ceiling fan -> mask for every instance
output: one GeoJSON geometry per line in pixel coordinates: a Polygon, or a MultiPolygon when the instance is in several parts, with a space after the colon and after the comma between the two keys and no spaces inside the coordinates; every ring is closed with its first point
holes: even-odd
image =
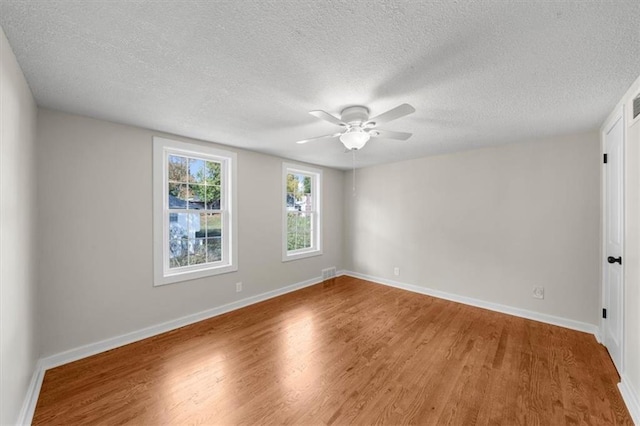
{"type": "Polygon", "coordinates": [[[297,144],[302,144],[319,139],[339,137],[341,141],[348,150],[358,150],[364,147],[371,137],[377,137],[401,140],[406,140],[413,134],[409,133],[377,129],[377,125],[394,120],[415,112],[415,109],[410,105],[405,103],[375,117],[369,119],[369,109],[363,106],[351,106],[343,109],[339,118],[321,110],[310,111],[311,115],[342,127],[342,131],[335,133],[298,141],[297,144]]]}

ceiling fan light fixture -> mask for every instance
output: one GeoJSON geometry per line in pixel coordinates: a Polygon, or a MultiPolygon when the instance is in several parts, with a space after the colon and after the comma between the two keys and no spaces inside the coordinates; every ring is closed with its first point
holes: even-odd
{"type": "Polygon", "coordinates": [[[353,128],[340,136],[340,140],[347,149],[352,150],[358,150],[363,148],[370,138],[370,134],[360,129],[353,129],[353,128]]]}
{"type": "Polygon", "coordinates": [[[362,149],[371,137],[382,137],[387,139],[406,140],[411,137],[411,133],[392,131],[377,129],[378,124],[388,122],[405,116],[416,111],[411,105],[404,103],[371,119],[369,117],[369,109],[363,106],[355,105],[343,109],[339,118],[322,110],[309,111],[313,116],[343,128],[341,132],[312,138],[299,141],[297,143],[301,144],[320,139],[338,137],[347,150],[353,151],[362,149]]]}

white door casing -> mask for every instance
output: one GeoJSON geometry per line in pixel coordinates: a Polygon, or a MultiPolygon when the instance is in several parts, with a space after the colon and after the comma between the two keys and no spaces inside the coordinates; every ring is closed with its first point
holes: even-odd
{"type": "Polygon", "coordinates": [[[606,318],[602,320],[603,341],[619,373],[623,373],[623,342],[624,274],[624,258],[623,254],[624,240],[624,121],[622,108],[606,125],[602,134],[604,148],[607,158],[607,162],[604,166],[604,223],[603,301],[603,309],[606,309],[606,318]]]}

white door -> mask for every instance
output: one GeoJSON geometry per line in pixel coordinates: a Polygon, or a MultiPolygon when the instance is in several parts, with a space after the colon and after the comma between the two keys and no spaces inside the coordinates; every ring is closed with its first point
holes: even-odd
{"type": "Polygon", "coordinates": [[[622,373],[623,313],[623,271],[624,205],[623,171],[624,163],[624,127],[622,111],[609,125],[605,127],[603,136],[605,152],[607,156],[607,162],[604,166],[605,192],[605,198],[604,213],[605,217],[604,230],[604,274],[603,307],[606,311],[606,317],[603,321],[603,340],[619,373],[622,373]]]}

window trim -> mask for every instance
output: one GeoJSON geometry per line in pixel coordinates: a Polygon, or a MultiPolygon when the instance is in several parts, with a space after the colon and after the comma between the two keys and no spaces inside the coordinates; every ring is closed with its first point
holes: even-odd
{"type": "Polygon", "coordinates": [[[322,170],[310,167],[292,163],[282,162],[282,189],[281,194],[282,216],[282,262],[286,262],[311,257],[318,256],[323,254],[322,245],[322,224],[323,220],[322,209],[322,170]],[[292,172],[299,173],[312,176],[312,193],[314,198],[313,202],[314,208],[312,211],[313,215],[313,240],[315,244],[312,248],[292,251],[288,251],[287,220],[287,175],[292,172]]]}
{"type": "Polygon", "coordinates": [[[233,152],[193,143],[182,142],[159,137],[153,137],[153,251],[154,287],[237,271],[238,267],[237,208],[237,154],[233,152]],[[167,203],[167,161],[170,154],[212,159],[222,163],[222,178],[221,185],[224,189],[220,207],[223,212],[222,231],[224,235],[228,235],[227,241],[223,240],[223,261],[215,266],[204,264],[199,268],[195,265],[190,270],[170,271],[168,267],[168,225],[170,212],[165,207],[167,203]]]}

